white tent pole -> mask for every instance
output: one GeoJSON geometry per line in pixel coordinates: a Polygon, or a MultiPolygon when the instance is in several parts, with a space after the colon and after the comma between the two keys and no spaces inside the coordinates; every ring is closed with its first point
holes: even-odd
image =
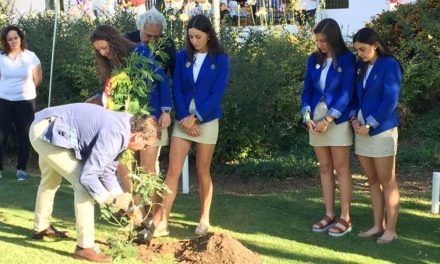
{"type": "Polygon", "coordinates": [[[440,172],[433,172],[432,189],[432,203],[431,212],[434,214],[438,214],[439,212],[439,201],[440,193],[439,195],[440,189],[440,172]]]}
{"type": "Polygon", "coordinates": [[[59,0],[55,0],[54,2],[55,6],[55,10],[54,29],[53,36],[52,51],[51,58],[50,75],[49,86],[48,103],[48,107],[52,106],[51,105],[51,94],[52,90],[53,70],[55,53],[56,36],[57,30],[57,23],[58,17],[60,10],[60,5],[59,0]]]}

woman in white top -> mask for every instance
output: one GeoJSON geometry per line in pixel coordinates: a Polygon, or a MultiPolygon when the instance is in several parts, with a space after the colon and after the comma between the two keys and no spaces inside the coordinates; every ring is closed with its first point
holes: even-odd
{"type": "Polygon", "coordinates": [[[169,165],[165,183],[172,192],[164,194],[162,206],[156,212],[153,217],[154,227],[150,230],[153,236],[163,236],[169,233],[167,227],[170,212],[177,192],[180,174],[181,174],[185,158],[190,149],[193,141],[196,145],[196,165],[199,184],[199,192],[201,208],[199,223],[195,231],[195,235],[203,235],[207,233],[210,223],[210,208],[212,199],[213,189],[210,171],[212,157],[215,149],[219,128],[219,120],[223,115],[221,107],[222,100],[227,86],[229,75],[229,58],[221,46],[211,23],[205,15],[195,15],[189,22],[187,28],[187,48],[178,52],[173,82],[173,99],[176,111],[176,121],[173,129],[169,157],[169,165]]]}
{"type": "Polygon", "coordinates": [[[26,180],[27,176],[25,172],[29,154],[30,144],[28,135],[30,126],[33,121],[36,107],[36,88],[41,84],[42,78],[42,72],[40,60],[33,52],[25,49],[24,36],[23,32],[16,26],[7,26],[2,30],[1,37],[2,51],[0,54],[0,152],[0,177],[2,176],[4,151],[8,135],[13,123],[16,129],[17,147],[17,158],[18,160],[16,176],[18,181],[26,180]]]}

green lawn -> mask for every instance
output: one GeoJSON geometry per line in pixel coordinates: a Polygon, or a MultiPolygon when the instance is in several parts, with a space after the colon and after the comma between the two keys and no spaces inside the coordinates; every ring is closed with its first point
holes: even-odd
{"type": "MultiPolygon", "coordinates": [[[[227,233],[239,240],[249,248],[261,255],[264,263],[438,263],[440,259],[440,216],[430,215],[430,190],[402,190],[401,211],[398,223],[399,240],[389,245],[377,245],[374,240],[361,239],[356,236],[357,232],[370,226],[371,222],[368,193],[359,188],[355,191],[352,209],[353,232],[342,238],[333,238],[325,234],[318,234],[311,231],[311,224],[320,218],[323,213],[319,188],[266,192],[259,194],[240,194],[216,193],[213,204],[212,217],[213,231],[227,233]]],[[[34,203],[39,180],[36,176],[25,182],[16,182],[13,174],[8,174],[0,182],[0,241],[1,263],[80,263],[70,258],[75,245],[75,239],[35,241],[29,238],[30,231],[32,227],[34,203]]],[[[178,195],[170,227],[173,236],[163,240],[171,240],[192,238],[198,214],[198,195],[194,193],[188,195],[178,195]]],[[[56,198],[53,223],[58,227],[69,230],[75,236],[73,201],[72,191],[66,182],[58,192],[56,198]]],[[[97,224],[97,239],[103,240],[114,234],[115,228],[103,224],[97,224]]],[[[173,263],[170,256],[159,257],[153,263],[173,263]]],[[[118,263],[139,263],[133,258],[118,263]]],[[[316,185],[316,179],[312,179],[310,185],[316,185]]]]}

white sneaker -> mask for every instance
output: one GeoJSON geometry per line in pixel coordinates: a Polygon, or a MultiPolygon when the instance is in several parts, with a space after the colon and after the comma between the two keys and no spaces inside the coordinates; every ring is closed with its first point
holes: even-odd
{"type": "Polygon", "coordinates": [[[27,173],[26,175],[25,171],[21,170],[17,170],[16,175],[17,182],[18,181],[26,181],[28,178],[27,173]]]}
{"type": "Polygon", "coordinates": [[[208,228],[209,230],[210,225],[205,223],[199,223],[199,224],[196,229],[195,228],[194,234],[198,236],[203,236],[207,234],[208,232],[208,228]]]}

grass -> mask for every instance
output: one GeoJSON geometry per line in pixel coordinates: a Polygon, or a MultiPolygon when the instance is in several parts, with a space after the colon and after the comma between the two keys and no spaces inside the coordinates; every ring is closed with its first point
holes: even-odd
{"type": "Polygon", "coordinates": [[[403,165],[408,172],[414,175],[418,175],[421,168],[429,168],[433,171],[440,171],[440,140],[439,142],[440,134],[440,107],[439,107],[427,113],[417,117],[412,124],[411,129],[402,132],[399,136],[399,149],[397,158],[398,164],[403,165]]]}
{"type": "MultiPolygon", "coordinates": [[[[212,214],[213,231],[227,233],[239,240],[250,249],[260,254],[264,263],[438,263],[440,256],[439,236],[440,232],[440,216],[430,214],[430,190],[406,189],[402,190],[401,211],[398,223],[399,240],[389,245],[377,245],[374,240],[362,239],[355,236],[359,231],[368,228],[371,224],[371,211],[369,204],[368,192],[361,188],[355,190],[352,208],[353,231],[342,238],[333,238],[325,234],[311,233],[311,225],[323,215],[323,208],[318,187],[297,189],[293,188],[289,191],[272,191],[255,194],[216,193],[213,201],[212,214]]],[[[82,263],[73,259],[71,255],[76,243],[75,239],[35,241],[29,238],[33,223],[33,212],[39,179],[33,176],[26,182],[16,182],[13,173],[8,173],[0,182],[0,251],[2,255],[0,263],[82,263]]],[[[192,238],[199,210],[198,196],[195,192],[189,195],[178,195],[170,225],[172,237],[161,239],[165,241],[192,238]]],[[[73,200],[72,189],[64,182],[56,196],[53,222],[57,227],[68,230],[76,238],[74,222],[73,200]]],[[[115,233],[114,227],[96,222],[96,239],[103,241],[115,233]]],[[[173,263],[171,256],[158,256],[153,263],[173,263]]],[[[141,263],[133,257],[116,263],[141,263]]],[[[317,186],[316,179],[310,179],[310,185],[317,186]]]]}

